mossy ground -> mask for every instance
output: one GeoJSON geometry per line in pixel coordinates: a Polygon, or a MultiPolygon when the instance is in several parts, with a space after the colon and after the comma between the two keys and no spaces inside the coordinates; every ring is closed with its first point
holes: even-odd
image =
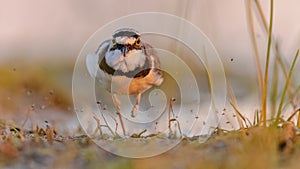
{"type": "MultiPolygon", "coordinates": [[[[179,168],[212,169],[253,168],[271,169],[282,168],[289,169],[298,168],[298,161],[300,158],[300,142],[298,136],[293,139],[289,146],[286,145],[287,141],[283,139],[286,132],[281,128],[273,128],[253,127],[243,131],[224,132],[219,130],[206,142],[201,144],[197,139],[185,138],[176,147],[169,151],[160,155],[148,158],[138,159],[132,159],[117,156],[105,151],[96,145],[89,137],[82,135],[73,137],[64,135],[57,133],[51,136],[48,132],[52,128],[42,129],[46,132],[24,132],[21,137],[19,131],[11,129],[9,131],[2,126],[1,132],[0,149],[0,154],[1,158],[0,163],[0,168],[106,168],[158,169],[179,168]]],[[[157,137],[151,137],[152,141],[156,141],[157,137]]]]}

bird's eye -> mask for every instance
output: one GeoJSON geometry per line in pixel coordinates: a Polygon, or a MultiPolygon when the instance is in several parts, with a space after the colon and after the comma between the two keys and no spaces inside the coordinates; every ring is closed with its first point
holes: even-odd
{"type": "Polygon", "coordinates": [[[113,46],[117,44],[115,40],[116,39],[112,39],[112,44],[113,46]]]}
{"type": "Polygon", "coordinates": [[[138,38],[135,42],[135,44],[136,46],[140,46],[141,44],[140,38],[138,38]]]}

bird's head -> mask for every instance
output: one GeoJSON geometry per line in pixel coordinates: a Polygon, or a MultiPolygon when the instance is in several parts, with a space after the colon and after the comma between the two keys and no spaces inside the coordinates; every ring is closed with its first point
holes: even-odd
{"type": "Polygon", "coordinates": [[[138,67],[142,67],[144,65],[146,58],[146,56],[143,50],[143,45],[141,41],[140,34],[140,33],[133,29],[127,28],[123,28],[114,32],[114,33],[111,40],[111,44],[108,51],[105,56],[106,58],[107,64],[116,70],[121,70],[124,72],[126,72],[134,70],[138,67]]]}
{"type": "Polygon", "coordinates": [[[141,50],[141,45],[140,34],[136,31],[132,29],[127,28],[123,28],[116,31],[115,32],[113,35],[112,44],[111,42],[112,46],[110,49],[111,50],[120,50],[122,54],[126,57],[128,55],[126,54],[135,50],[141,50]]]}

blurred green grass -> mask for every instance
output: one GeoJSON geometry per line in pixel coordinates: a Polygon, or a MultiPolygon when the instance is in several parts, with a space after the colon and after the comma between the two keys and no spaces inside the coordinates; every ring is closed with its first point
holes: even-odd
{"type": "Polygon", "coordinates": [[[73,65],[65,64],[32,63],[31,64],[27,63],[19,63],[17,64],[5,64],[0,67],[0,110],[11,113],[22,112],[26,112],[26,108],[33,105],[37,108],[45,109],[46,108],[52,108],[59,109],[65,112],[68,112],[72,106],[71,90],[72,70],[73,65]]]}

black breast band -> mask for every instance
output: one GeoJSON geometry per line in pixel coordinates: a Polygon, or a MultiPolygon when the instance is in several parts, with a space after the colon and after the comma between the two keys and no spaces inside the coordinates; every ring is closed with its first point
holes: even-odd
{"type": "Polygon", "coordinates": [[[148,75],[151,69],[149,65],[149,61],[146,57],[146,61],[143,67],[137,67],[135,70],[127,72],[123,72],[120,70],[116,70],[109,66],[106,61],[105,57],[103,57],[103,58],[99,64],[100,69],[107,73],[111,75],[118,76],[125,76],[129,78],[142,78],[148,75]]]}

